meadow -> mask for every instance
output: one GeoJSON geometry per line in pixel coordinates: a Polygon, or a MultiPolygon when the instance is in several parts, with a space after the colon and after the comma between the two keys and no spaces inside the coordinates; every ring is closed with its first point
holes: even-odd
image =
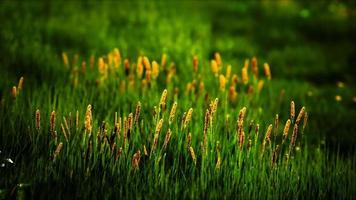
{"type": "Polygon", "coordinates": [[[355,17],[354,5],[343,2],[318,3],[314,5],[297,1],[234,3],[230,6],[217,2],[147,3],[143,2],[99,3],[78,1],[70,3],[52,2],[4,2],[0,7],[1,24],[0,91],[0,199],[12,198],[21,199],[31,198],[42,199],[84,198],[167,199],[187,198],[198,199],[238,198],[249,199],[327,199],[353,199],[356,195],[356,169],[355,134],[356,102],[353,72],[355,49],[352,36],[356,31],[352,21],[355,17]]]}

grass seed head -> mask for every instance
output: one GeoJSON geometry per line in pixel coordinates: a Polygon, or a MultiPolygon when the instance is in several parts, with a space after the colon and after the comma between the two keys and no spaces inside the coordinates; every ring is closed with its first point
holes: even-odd
{"type": "Polygon", "coordinates": [[[214,58],[219,68],[220,67],[222,66],[222,60],[220,55],[217,51],[214,55],[214,58]]]}
{"type": "Polygon", "coordinates": [[[190,154],[192,158],[192,159],[195,166],[197,162],[196,156],[194,150],[192,146],[189,147],[190,154]]]}
{"type": "Polygon", "coordinates": [[[295,123],[296,123],[298,126],[301,119],[304,115],[305,109],[305,107],[302,107],[298,115],[295,123]]]}
{"type": "Polygon", "coordinates": [[[176,113],[177,106],[177,102],[174,102],[170,112],[169,119],[169,125],[172,124],[173,121],[176,113]]]}
{"type": "Polygon", "coordinates": [[[55,111],[52,111],[50,117],[50,130],[52,134],[55,130],[56,119],[56,115],[55,111]]]}
{"type": "Polygon", "coordinates": [[[132,161],[132,166],[134,170],[138,170],[139,168],[140,161],[141,155],[141,153],[139,149],[133,156],[132,161]]]}
{"type": "Polygon", "coordinates": [[[193,70],[196,74],[198,71],[198,67],[199,63],[198,56],[194,55],[193,58],[193,70]]]}
{"type": "Polygon", "coordinates": [[[166,65],[167,63],[167,54],[163,53],[161,59],[161,65],[163,69],[166,65]]]}
{"type": "Polygon", "coordinates": [[[144,56],[143,59],[143,64],[146,70],[147,71],[151,71],[151,65],[149,60],[148,57],[144,56]]]}
{"type": "Polygon", "coordinates": [[[268,63],[264,63],[264,71],[265,75],[269,81],[270,79],[271,81],[271,74],[270,67],[268,63]]]}
{"type": "Polygon", "coordinates": [[[258,70],[257,61],[256,57],[253,57],[251,61],[252,72],[257,79],[258,76],[258,70]]]}
{"type": "Polygon", "coordinates": [[[17,95],[17,90],[16,86],[13,86],[11,92],[12,97],[15,99],[16,99],[17,95]]]}
{"type": "Polygon", "coordinates": [[[184,129],[188,126],[190,121],[191,121],[192,114],[193,112],[193,108],[190,108],[188,111],[184,121],[183,126],[184,129]]]}
{"type": "Polygon", "coordinates": [[[54,158],[56,158],[60,153],[63,147],[63,143],[61,141],[57,146],[54,153],[54,158]]]}
{"type": "Polygon", "coordinates": [[[139,56],[137,60],[136,69],[136,73],[137,71],[138,78],[142,78],[143,72],[142,56],[139,56]]]}
{"type": "Polygon", "coordinates": [[[291,121],[292,120],[288,119],[285,124],[283,134],[283,138],[284,140],[287,139],[290,126],[291,122],[291,121]]]}
{"type": "Polygon", "coordinates": [[[302,129],[302,132],[303,134],[306,127],[308,119],[308,114],[309,113],[305,112],[304,117],[302,129]]]}
{"type": "Polygon", "coordinates": [[[290,117],[291,121],[294,121],[295,113],[295,106],[294,101],[291,101],[290,108],[290,117]]]}
{"type": "Polygon", "coordinates": [[[41,118],[40,111],[38,108],[36,111],[35,117],[36,121],[36,129],[39,130],[40,130],[41,124],[40,126],[41,122],[41,118]]]}
{"type": "Polygon", "coordinates": [[[139,101],[136,107],[134,121],[135,124],[139,123],[138,122],[141,110],[141,102],[139,101]]]}
{"type": "Polygon", "coordinates": [[[244,83],[246,85],[249,81],[248,73],[247,69],[249,68],[243,67],[241,72],[242,78],[243,85],[244,83]]]}
{"type": "Polygon", "coordinates": [[[153,61],[152,64],[152,78],[155,79],[158,77],[159,73],[159,66],[157,62],[155,61],[153,61]]]}
{"type": "Polygon", "coordinates": [[[23,89],[24,77],[22,77],[19,79],[18,86],[19,87],[17,87],[19,91],[23,89]]]}
{"type": "Polygon", "coordinates": [[[167,89],[165,89],[162,93],[159,104],[159,107],[163,110],[165,110],[166,105],[167,93],[167,89]]]}
{"type": "Polygon", "coordinates": [[[225,76],[221,74],[219,77],[220,89],[221,91],[225,91],[226,80],[225,76]]]}
{"type": "Polygon", "coordinates": [[[219,70],[218,64],[217,64],[216,60],[212,60],[211,63],[211,69],[214,75],[217,76],[218,76],[219,70]]]}
{"type": "Polygon", "coordinates": [[[92,106],[89,104],[87,107],[87,108],[85,116],[85,121],[84,123],[86,132],[89,134],[91,134],[92,130],[92,106]]]}

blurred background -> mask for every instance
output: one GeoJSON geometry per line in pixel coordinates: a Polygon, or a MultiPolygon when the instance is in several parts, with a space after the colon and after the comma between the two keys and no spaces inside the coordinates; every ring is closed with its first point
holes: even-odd
{"type": "Polygon", "coordinates": [[[61,54],[64,50],[71,56],[77,53],[82,56],[101,55],[118,46],[124,57],[136,58],[140,53],[158,59],[164,51],[170,58],[178,64],[179,73],[185,73],[184,69],[191,66],[183,63],[191,63],[192,55],[197,54],[208,60],[217,51],[221,53],[223,59],[237,67],[242,67],[244,60],[256,56],[261,64],[266,61],[271,65],[273,79],[285,85],[284,89],[294,96],[296,100],[300,99],[310,107],[310,134],[315,136],[314,141],[324,141],[335,150],[340,149],[346,153],[356,149],[356,130],[355,126],[356,114],[355,70],[356,64],[356,2],[351,0],[327,1],[307,1],[286,0],[282,1],[250,1],[242,2],[208,1],[185,1],[164,3],[160,2],[111,2],[99,3],[88,1],[55,2],[43,1],[30,2],[2,1],[0,7],[0,98],[22,76],[26,76],[26,86],[34,89],[42,84],[56,83],[60,73],[64,73],[61,63],[61,54]]]}

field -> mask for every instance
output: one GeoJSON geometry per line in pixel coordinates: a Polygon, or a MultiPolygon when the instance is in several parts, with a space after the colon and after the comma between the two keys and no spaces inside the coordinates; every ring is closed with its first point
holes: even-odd
{"type": "Polygon", "coordinates": [[[350,1],[309,2],[287,0],[289,1],[237,2],[233,3],[189,1],[164,3],[160,2],[107,2],[103,3],[74,1],[70,3],[58,2],[27,2],[5,1],[0,4],[0,174],[0,199],[65,199],[117,198],[130,199],[237,199],[352,199],[356,197],[356,92],[354,71],[356,52],[355,40],[356,28],[356,5],[350,1]]]}

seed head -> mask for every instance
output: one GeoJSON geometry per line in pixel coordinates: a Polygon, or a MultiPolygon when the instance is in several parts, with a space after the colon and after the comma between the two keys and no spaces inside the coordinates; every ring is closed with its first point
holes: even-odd
{"type": "Polygon", "coordinates": [[[11,96],[12,94],[13,99],[16,99],[17,95],[17,90],[16,86],[13,86],[11,92],[11,96]]]}
{"type": "Polygon", "coordinates": [[[295,113],[295,106],[294,101],[291,101],[290,110],[290,118],[293,122],[294,121],[295,113]]]}
{"type": "Polygon", "coordinates": [[[228,82],[231,76],[231,65],[228,65],[226,71],[226,78],[228,82]]]}
{"type": "Polygon", "coordinates": [[[193,55],[193,70],[196,74],[198,70],[198,68],[199,63],[198,56],[195,55],[194,57],[193,55]]]}
{"type": "Polygon", "coordinates": [[[189,109],[184,121],[183,128],[185,129],[188,125],[191,120],[192,114],[193,112],[193,108],[191,108],[189,109]]]}
{"type": "Polygon", "coordinates": [[[304,130],[307,124],[308,118],[308,114],[309,113],[305,112],[304,117],[302,129],[302,133],[304,133],[304,130]]]}
{"type": "Polygon", "coordinates": [[[167,95],[167,89],[165,89],[162,93],[161,98],[159,104],[160,108],[163,110],[165,110],[167,95]]]}
{"type": "Polygon", "coordinates": [[[143,62],[144,66],[147,71],[151,71],[151,65],[149,60],[148,57],[144,56],[143,58],[143,62]]]}
{"type": "Polygon", "coordinates": [[[216,60],[212,60],[211,63],[211,69],[214,75],[217,76],[219,72],[219,68],[217,63],[216,60]]]}
{"type": "Polygon", "coordinates": [[[155,61],[153,61],[152,64],[152,78],[155,79],[158,77],[159,73],[159,66],[157,62],[155,61]]]}
{"type": "Polygon", "coordinates": [[[197,161],[196,156],[194,150],[192,146],[190,146],[189,149],[191,156],[194,164],[195,166],[197,161]]]}
{"type": "Polygon", "coordinates": [[[41,125],[40,127],[40,125],[41,121],[40,123],[41,119],[40,110],[38,109],[37,108],[35,117],[36,119],[36,129],[39,130],[40,130],[41,125]]]}
{"type": "Polygon", "coordinates": [[[53,137],[53,133],[55,130],[56,119],[56,115],[55,111],[52,111],[50,117],[50,130],[52,134],[53,137]]]}
{"type": "Polygon", "coordinates": [[[217,64],[219,67],[222,66],[222,60],[220,55],[217,51],[214,55],[215,60],[217,64]]]}
{"type": "Polygon", "coordinates": [[[297,117],[295,124],[297,124],[298,125],[300,121],[303,116],[305,111],[305,107],[302,107],[297,117]]]}
{"type": "Polygon", "coordinates": [[[224,76],[224,75],[221,74],[219,77],[220,89],[221,91],[225,91],[226,79],[224,76]]]}
{"type": "Polygon", "coordinates": [[[247,69],[249,68],[243,67],[242,70],[241,74],[242,76],[242,81],[244,85],[245,83],[245,86],[248,82],[249,80],[248,73],[247,69]]]}
{"type": "Polygon", "coordinates": [[[141,110],[141,105],[140,101],[139,101],[136,107],[134,121],[135,124],[139,123],[138,122],[141,110]]]}
{"type": "Polygon", "coordinates": [[[92,130],[92,106],[89,104],[87,107],[85,118],[85,124],[84,122],[86,132],[89,134],[91,134],[92,130]]]}
{"type": "Polygon", "coordinates": [[[253,57],[251,61],[252,68],[252,72],[257,79],[258,76],[258,70],[257,61],[256,57],[253,57]]]}
{"type": "Polygon", "coordinates": [[[171,109],[169,117],[169,125],[173,122],[176,112],[177,106],[177,102],[174,102],[174,103],[171,109]]]}
{"type": "Polygon", "coordinates": [[[269,81],[270,79],[271,81],[271,74],[270,67],[268,63],[264,63],[264,71],[265,75],[269,81]]]}
{"type": "Polygon", "coordinates": [[[291,124],[291,120],[289,118],[286,122],[285,127],[284,125],[283,138],[284,140],[287,139],[290,125],[291,124]]]}
{"type": "Polygon", "coordinates": [[[164,68],[167,62],[167,56],[164,52],[164,54],[162,54],[161,60],[161,64],[162,68],[164,68]]]}
{"type": "Polygon", "coordinates": [[[141,156],[141,153],[139,149],[133,156],[132,161],[132,165],[134,170],[138,170],[139,169],[139,165],[141,156]]]}
{"type": "Polygon", "coordinates": [[[136,70],[137,72],[138,78],[141,78],[143,74],[143,67],[142,60],[142,56],[139,56],[137,62],[136,70]]]}
{"type": "Polygon", "coordinates": [[[54,158],[56,158],[59,154],[61,151],[63,147],[63,143],[61,141],[57,146],[54,153],[54,158]]]}
{"type": "Polygon", "coordinates": [[[18,87],[17,87],[19,91],[23,89],[23,85],[24,79],[22,76],[19,80],[18,85],[18,87]]]}

